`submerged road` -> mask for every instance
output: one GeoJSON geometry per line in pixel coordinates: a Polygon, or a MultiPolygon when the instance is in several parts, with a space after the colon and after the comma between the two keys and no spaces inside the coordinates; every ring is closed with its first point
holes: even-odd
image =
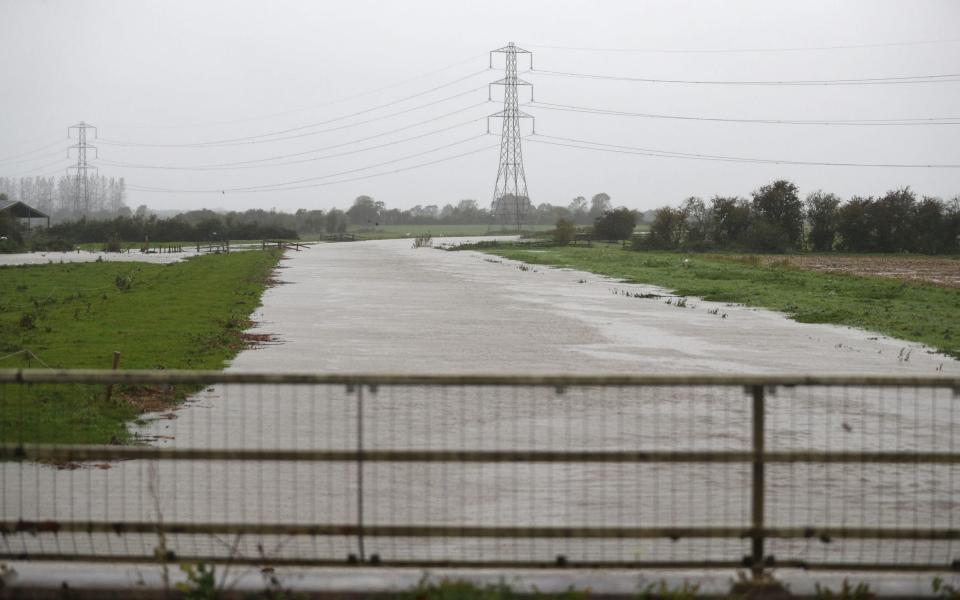
{"type": "MultiPolygon", "coordinates": [[[[914,344],[844,327],[796,323],[777,313],[687,298],[686,306],[636,294],[670,294],[664,289],[615,281],[587,273],[520,264],[479,253],[413,249],[409,240],[324,244],[286,255],[277,276],[283,283],[266,291],[253,333],[270,334],[277,340],[239,353],[228,368],[234,371],[388,372],[400,373],[854,373],[928,375],[960,373],[960,363],[914,344]]],[[[313,462],[161,461],[133,460],[67,469],[25,462],[3,464],[0,511],[7,520],[350,524],[358,522],[357,496],[364,497],[363,519],[366,525],[602,527],[750,526],[750,463],[397,463],[313,462]]],[[[740,388],[594,388],[552,389],[389,387],[366,391],[362,410],[363,448],[397,450],[749,451],[752,442],[750,397],[740,388]]],[[[769,464],[764,484],[769,527],[821,526],[952,529],[960,518],[960,464],[769,464]]],[[[335,450],[356,451],[359,401],[356,387],[213,386],[171,413],[148,416],[138,429],[149,443],[186,448],[335,450]]],[[[960,406],[949,390],[814,388],[796,387],[770,392],[765,409],[768,451],[945,451],[960,445],[960,406]]],[[[364,539],[365,552],[389,560],[555,560],[559,554],[572,561],[738,560],[749,552],[749,539],[625,539],[421,538],[384,536],[364,539]]],[[[235,556],[342,561],[360,551],[357,536],[197,536],[169,533],[164,542],[181,556],[235,556]]],[[[767,553],[809,561],[928,562],[947,565],[957,554],[957,541],[768,540],[767,553]]],[[[0,547],[7,555],[42,554],[151,555],[160,540],[155,534],[76,534],[3,535],[0,547]]]]}
{"type": "Polygon", "coordinates": [[[779,313],[691,299],[683,309],[662,299],[639,299],[623,293],[670,293],[656,287],[621,283],[594,274],[536,266],[521,269],[519,263],[476,252],[447,252],[427,248],[413,249],[409,239],[320,245],[303,252],[289,252],[278,277],[287,284],[267,290],[254,332],[272,334],[282,343],[240,353],[230,370],[294,370],[328,372],[460,373],[465,372],[516,373],[837,372],[917,375],[960,372],[960,362],[928,351],[923,346],[845,327],[795,323],[779,313]]]}

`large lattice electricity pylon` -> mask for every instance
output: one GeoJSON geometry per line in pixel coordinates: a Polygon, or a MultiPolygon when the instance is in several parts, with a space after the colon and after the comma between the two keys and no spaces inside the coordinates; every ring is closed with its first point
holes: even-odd
{"type": "Polygon", "coordinates": [[[68,127],[68,138],[72,138],[71,131],[77,130],[77,143],[69,147],[67,151],[67,157],[70,158],[70,150],[77,150],[77,165],[68,167],[68,171],[75,170],[74,202],[73,211],[75,216],[88,214],[90,206],[89,171],[97,172],[97,168],[88,164],[88,151],[93,150],[96,158],[98,149],[87,142],[87,130],[92,129],[95,140],[97,133],[96,127],[82,121],[75,125],[68,127]]]}
{"type": "Polygon", "coordinates": [[[516,226],[517,231],[521,230],[530,204],[522,156],[520,120],[533,117],[519,109],[518,86],[530,86],[532,95],[532,84],[517,78],[517,54],[528,54],[532,69],[532,53],[516,46],[512,41],[506,46],[490,52],[490,66],[493,67],[493,53],[501,53],[505,55],[505,78],[489,84],[504,86],[504,99],[503,110],[488,117],[488,133],[490,118],[502,118],[502,134],[499,164],[491,210],[492,224],[497,223],[504,228],[516,226]]]}

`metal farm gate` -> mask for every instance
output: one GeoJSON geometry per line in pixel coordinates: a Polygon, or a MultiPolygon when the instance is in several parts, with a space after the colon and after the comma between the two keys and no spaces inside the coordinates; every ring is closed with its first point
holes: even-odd
{"type": "MultiPolygon", "coordinates": [[[[549,377],[266,374],[210,372],[0,370],[0,404],[9,418],[0,422],[0,559],[19,560],[230,562],[263,565],[374,565],[407,567],[736,568],[796,567],[810,569],[943,571],[960,568],[960,379],[845,376],[727,376],[549,377]],[[176,409],[147,414],[129,426],[130,439],[118,444],[72,444],[68,430],[57,445],[29,440],[26,403],[83,393],[104,402],[109,385],[115,398],[136,389],[162,395],[187,388],[193,395],[176,409]]],[[[73,435],[86,426],[78,417],[73,435]]]]}

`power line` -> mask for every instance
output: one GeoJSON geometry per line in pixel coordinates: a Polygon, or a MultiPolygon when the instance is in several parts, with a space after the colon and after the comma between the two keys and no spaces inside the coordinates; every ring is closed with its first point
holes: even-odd
{"type": "MultiPolygon", "coordinates": [[[[342,130],[380,121],[426,108],[460,97],[471,94],[485,88],[478,87],[457,94],[395,112],[352,123],[345,124],[340,126],[323,129],[282,137],[260,140],[256,140],[223,144],[221,146],[238,146],[273,142],[304,138],[342,130]]],[[[182,147],[177,145],[152,145],[152,147],[182,147]]],[[[187,146],[197,148],[211,148],[216,146],[210,145],[201,146],[187,146]]],[[[478,104],[485,104],[487,100],[478,104]]]]}
{"type": "Polygon", "coordinates": [[[384,176],[417,169],[441,163],[486,151],[498,147],[498,143],[444,158],[383,172],[368,175],[334,181],[296,187],[291,187],[268,190],[254,190],[257,191],[287,191],[305,189],[319,187],[363,180],[384,176]]]}
{"type": "Polygon", "coordinates": [[[379,149],[431,136],[485,120],[485,116],[417,135],[354,150],[315,157],[281,162],[273,162],[269,164],[253,164],[233,166],[182,166],[137,164],[100,160],[103,165],[128,168],[201,171],[220,170],[238,170],[266,168],[312,162],[356,154],[379,149]]]}
{"type": "MultiPolygon", "coordinates": [[[[250,192],[239,192],[246,193],[278,191],[289,191],[319,187],[369,179],[417,169],[445,162],[474,154],[495,148],[500,144],[493,145],[489,145],[473,150],[443,158],[378,173],[362,176],[328,182],[319,183],[294,187],[285,187],[273,189],[253,190],[250,192]]],[[[148,188],[140,186],[127,186],[138,191],[172,193],[187,193],[183,190],[179,190],[159,188],[148,188]]]]}
{"type": "Polygon", "coordinates": [[[529,103],[536,108],[568,112],[656,119],[742,123],[790,125],[827,125],[850,126],[902,126],[925,125],[960,125],[960,117],[899,118],[895,119],[843,119],[821,120],[787,119],[758,119],[691,116],[631,112],[543,102],[538,101],[529,103]]]}
{"type": "Polygon", "coordinates": [[[955,39],[931,40],[862,44],[835,45],[808,47],[764,48],[697,49],[630,48],[592,47],[584,47],[549,45],[524,44],[527,46],[535,48],[595,52],[637,53],[671,53],[694,54],[725,53],[779,53],[859,49],[947,44],[960,42],[960,38],[955,39]]]}
{"type": "MultiPolygon", "coordinates": [[[[0,158],[0,162],[23,162],[21,161],[15,161],[12,159],[17,159],[57,146],[62,148],[64,140],[59,140],[59,141],[51,143],[33,150],[0,158]]],[[[32,160],[31,158],[26,160],[32,160]]]]}
{"type": "MultiPolygon", "coordinates": [[[[25,171],[23,171],[10,175],[6,175],[6,177],[14,178],[19,177],[24,177],[41,171],[45,171],[55,166],[58,166],[62,169],[71,160],[66,158],[62,158],[57,161],[37,167],[33,167],[25,171]]],[[[45,173],[34,176],[41,177],[49,176],[51,173],[45,173]]],[[[54,173],[60,170],[59,168],[54,173]]]]}
{"type": "MultiPolygon", "coordinates": [[[[162,168],[174,170],[227,170],[233,167],[251,166],[264,163],[305,156],[329,150],[340,148],[383,137],[418,127],[486,105],[489,101],[483,101],[478,103],[441,115],[382,132],[342,142],[308,150],[240,161],[201,164],[195,165],[139,165],[106,161],[115,166],[129,166],[133,168],[141,167],[162,168]]],[[[273,163],[277,164],[293,164],[291,163],[273,163]]]]}
{"type": "MultiPolygon", "coordinates": [[[[273,118],[317,109],[338,104],[405,85],[481,58],[485,58],[487,54],[479,54],[448,64],[444,66],[394,83],[344,96],[306,107],[299,108],[262,115],[248,117],[226,121],[210,122],[198,124],[191,124],[160,126],[160,128],[193,128],[205,126],[227,125],[273,118]]],[[[157,129],[156,125],[133,125],[129,128],[142,128],[157,129]]]]}
{"type": "Polygon", "coordinates": [[[63,148],[59,151],[39,155],[32,157],[24,158],[13,160],[6,161],[4,165],[10,165],[48,159],[54,156],[63,156],[63,148]]]}
{"type": "Polygon", "coordinates": [[[208,189],[183,189],[151,188],[144,186],[129,186],[142,191],[149,191],[183,193],[214,193],[268,191],[285,189],[289,186],[346,175],[404,161],[466,143],[470,141],[484,137],[489,134],[480,134],[451,143],[443,145],[424,151],[366,166],[320,176],[261,185],[230,188],[208,189]]]}
{"type": "Polygon", "coordinates": [[[533,74],[591,79],[648,83],[706,85],[779,86],[830,86],[853,85],[886,85],[932,83],[947,83],[960,81],[960,73],[954,74],[944,74],[890,77],[838,79],[808,80],[695,80],[665,79],[581,73],[538,69],[529,71],[533,74]]]}
{"type": "Polygon", "coordinates": [[[869,163],[805,161],[770,159],[676,152],[655,149],[624,146],[571,138],[538,134],[534,134],[528,140],[538,143],[573,148],[625,154],[633,154],[653,157],[732,162],[770,164],[815,166],[906,168],[960,168],[960,164],[914,164],[892,163],[869,163]]]}
{"type": "Polygon", "coordinates": [[[393,164],[435,152],[466,143],[470,141],[484,136],[486,134],[479,134],[454,142],[398,158],[380,162],[375,164],[330,174],[294,180],[277,184],[272,184],[257,186],[249,186],[242,188],[237,188],[236,191],[245,190],[272,189],[335,177],[345,175],[378,167],[393,164]]]}
{"type": "Polygon", "coordinates": [[[101,143],[118,146],[157,147],[207,147],[241,145],[260,143],[266,143],[298,138],[355,126],[400,115],[434,105],[484,89],[485,86],[476,88],[401,111],[364,121],[329,129],[282,137],[275,137],[296,131],[300,131],[344,120],[393,106],[438,90],[464,81],[487,71],[483,70],[427,90],[419,92],[397,100],[338,117],[314,123],[256,135],[202,142],[180,143],[140,143],[106,139],[101,139],[101,143]]]}

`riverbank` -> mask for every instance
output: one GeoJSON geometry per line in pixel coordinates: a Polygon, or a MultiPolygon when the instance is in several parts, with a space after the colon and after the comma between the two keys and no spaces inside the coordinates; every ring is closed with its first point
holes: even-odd
{"type": "Polygon", "coordinates": [[[651,284],[670,289],[679,297],[693,296],[708,300],[776,310],[799,322],[845,325],[927,345],[955,358],[960,357],[960,289],[892,278],[810,270],[791,263],[787,255],[771,261],[758,257],[629,251],[616,246],[525,248],[520,245],[502,245],[493,247],[468,248],[527,263],[582,270],[635,283],[651,284]]]}
{"type": "MultiPolygon", "coordinates": [[[[219,369],[245,345],[242,335],[281,256],[277,251],[204,255],[169,265],[105,262],[0,267],[0,368],[110,368],[114,351],[120,353],[121,368],[169,369],[219,369]]],[[[104,389],[95,387],[12,386],[0,394],[0,440],[58,443],[113,443],[129,441],[126,423],[145,410],[159,410],[175,404],[188,391],[117,388],[109,402],[104,389]]]]}

